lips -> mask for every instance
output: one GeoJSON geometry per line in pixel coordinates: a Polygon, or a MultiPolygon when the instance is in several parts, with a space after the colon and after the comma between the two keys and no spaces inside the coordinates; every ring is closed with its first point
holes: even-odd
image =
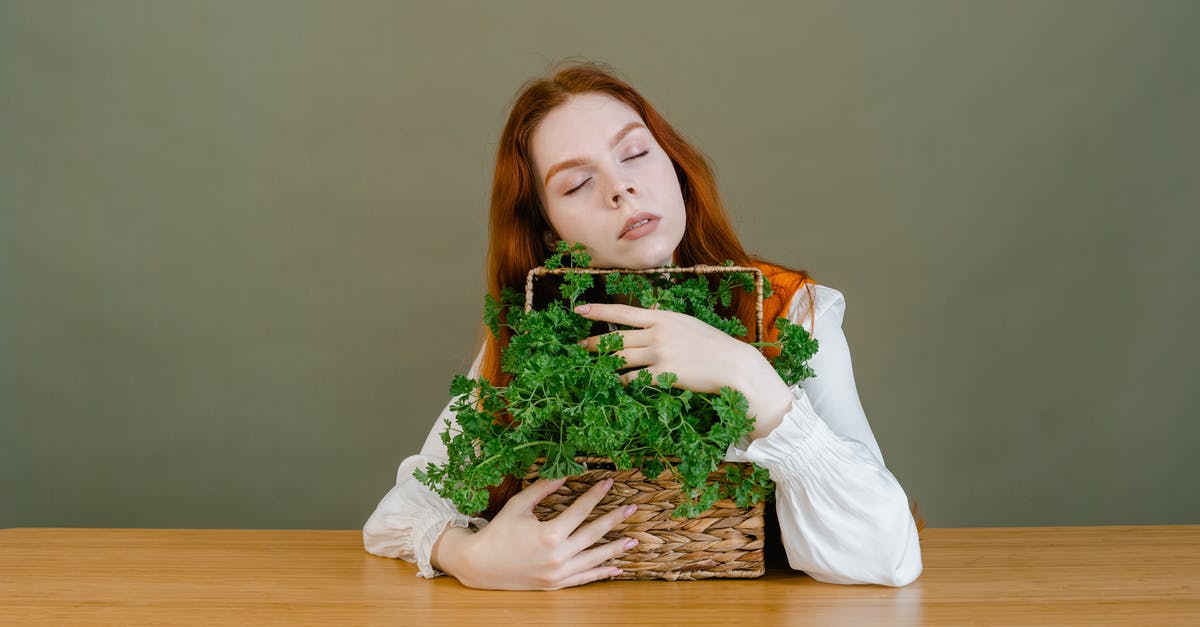
{"type": "Polygon", "coordinates": [[[618,238],[619,239],[625,238],[629,234],[636,229],[640,229],[644,226],[654,224],[660,217],[648,212],[640,212],[629,219],[623,226],[618,238]]]}

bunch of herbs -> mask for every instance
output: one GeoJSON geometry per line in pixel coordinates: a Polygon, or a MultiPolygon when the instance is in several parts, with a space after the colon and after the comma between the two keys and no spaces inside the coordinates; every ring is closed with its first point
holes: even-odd
{"type": "MultiPolygon", "coordinates": [[[[667,371],[653,376],[644,369],[625,385],[620,377],[624,362],[620,334],[603,334],[594,353],[578,343],[590,335],[593,322],[573,312],[598,275],[575,271],[591,263],[582,245],[560,243],[558,251],[545,262],[546,269],[565,268],[557,298],[543,308],[524,311],[522,295],[506,288],[499,302],[487,296],[484,319],[496,339],[503,324],[511,329],[511,340],[501,356],[501,369],[512,376],[508,386],[496,387],[485,377],[454,376],[450,389],[456,424],[449,421],[441,436],[449,454],[447,464],[430,464],[415,473],[417,479],[451,501],[464,513],[477,513],[488,505],[488,488],[497,485],[508,475],[522,475],[540,458],[539,476],[550,479],[581,474],[587,469],[576,457],[608,457],[618,470],[638,469],[652,479],[666,470],[682,484],[684,496],[673,515],[684,518],[697,516],[720,498],[732,498],[740,508],[766,499],[774,488],[765,469],[752,465],[729,465],[718,481],[708,481],[730,447],[753,430],[753,421],[746,413],[748,402],[741,392],[726,386],[716,393],[700,393],[674,387],[676,375],[667,371]]],[[[745,336],[746,328],[735,316],[720,316],[717,307],[729,308],[735,287],[754,292],[753,274],[740,272],[722,273],[713,290],[705,275],[681,279],[679,273],[643,274],[614,272],[605,275],[605,290],[610,295],[627,297],[639,305],[689,314],[732,336],[745,336]]],[[[819,348],[804,328],[782,318],[775,320],[779,341],[756,346],[778,346],[781,352],[771,363],[788,386],[814,374],[806,363],[819,348]]]]}

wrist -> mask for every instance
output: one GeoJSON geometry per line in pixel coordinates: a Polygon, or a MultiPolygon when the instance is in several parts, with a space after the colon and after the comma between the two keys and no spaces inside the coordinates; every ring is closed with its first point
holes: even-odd
{"type": "Polygon", "coordinates": [[[430,560],[433,567],[461,580],[465,569],[461,557],[469,553],[463,550],[463,546],[471,537],[475,533],[467,528],[453,526],[448,524],[434,545],[431,552],[430,560]]]}
{"type": "Polygon", "coordinates": [[[747,398],[748,404],[747,414],[754,420],[754,428],[749,436],[753,439],[758,439],[766,436],[782,423],[782,419],[789,409],[794,398],[791,390],[765,358],[755,350],[755,366],[743,369],[743,381],[739,388],[747,398]]]}

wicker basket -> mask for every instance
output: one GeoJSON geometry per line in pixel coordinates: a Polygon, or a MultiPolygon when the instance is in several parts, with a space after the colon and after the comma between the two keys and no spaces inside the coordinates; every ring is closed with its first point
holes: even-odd
{"type": "MultiPolygon", "coordinates": [[[[764,574],[764,506],[762,502],[740,509],[731,499],[722,499],[696,517],[687,519],[672,518],[672,514],[682,497],[682,486],[666,471],[657,478],[647,478],[638,470],[618,471],[608,458],[580,457],[589,470],[568,479],[559,489],[536,506],[533,513],[540,520],[549,520],[559,515],[594,484],[612,478],[614,485],[586,519],[591,521],[616,508],[637,503],[638,511],[606,534],[601,543],[632,536],[640,542],[636,547],[604,563],[624,570],[617,579],[648,580],[690,580],[710,578],[753,578],[764,574]]],[[[742,272],[754,274],[757,293],[756,338],[763,338],[762,306],[763,282],[760,269],[734,266],[694,266],[685,268],[659,268],[619,272],[646,274],[662,273],[699,274],[742,272]]],[[[536,276],[572,272],[607,274],[614,271],[597,269],[548,269],[540,267],[529,271],[526,284],[526,311],[532,306],[534,280],[536,276]]],[[[522,489],[539,479],[536,464],[523,479],[522,489]]],[[[718,479],[729,465],[744,467],[750,464],[725,462],[710,477],[710,481],[718,479]]]]}
{"type": "MultiPolygon", "coordinates": [[[[568,508],[577,497],[599,482],[612,477],[614,485],[585,520],[591,521],[614,509],[633,503],[639,507],[635,513],[610,531],[601,542],[609,542],[632,536],[640,542],[636,547],[604,563],[624,570],[617,579],[645,579],[688,580],[711,578],[753,578],[764,574],[764,506],[761,502],[741,509],[728,499],[720,500],[695,518],[677,519],[671,516],[682,495],[682,486],[666,471],[655,480],[648,479],[638,470],[618,471],[607,458],[578,458],[590,468],[580,475],[569,478],[558,490],[539,503],[534,509],[535,516],[542,521],[553,519],[568,508]]],[[[538,478],[536,465],[524,478],[522,488],[526,487],[538,478]]],[[[710,479],[716,479],[730,463],[722,463],[710,479]]]]}

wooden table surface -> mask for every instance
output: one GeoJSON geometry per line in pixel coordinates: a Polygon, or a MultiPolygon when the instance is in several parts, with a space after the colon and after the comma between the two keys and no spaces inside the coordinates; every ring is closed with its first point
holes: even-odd
{"type": "Polygon", "coordinates": [[[427,580],[415,577],[415,567],[405,562],[371,556],[363,551],[359,531],[66,529],[0,529],[0,624],[382,624],[463,626],[475,624],[736,625],[958,625],[977,624],[1200,625],[1200,525],[1177,526],[926,529],[922,534],[925,574],[905,588],[828,585],[787,570],[771,570],[760,579],[677,582],[606,581],[554,592],[501,592],[470,590],[449,577],[427,580]]]}

